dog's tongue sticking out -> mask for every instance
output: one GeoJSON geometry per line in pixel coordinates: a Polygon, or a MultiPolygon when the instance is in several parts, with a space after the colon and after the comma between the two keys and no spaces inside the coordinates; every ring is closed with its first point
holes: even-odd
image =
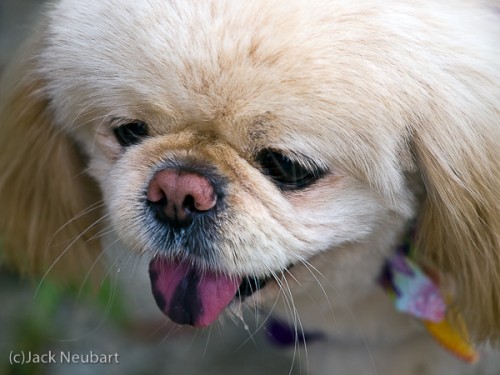
{"type": "Polygon", "coordinates": [[[170,261],[156,256],[150,263],[149,271],[154,298],[160,308],[170,319],[179,324],[188,324],[199,327],[204,327],[214,322],[235,296],[241,283],[241,279],[226,276],[208,271],[199,271],[187,263],[170,261]]]}

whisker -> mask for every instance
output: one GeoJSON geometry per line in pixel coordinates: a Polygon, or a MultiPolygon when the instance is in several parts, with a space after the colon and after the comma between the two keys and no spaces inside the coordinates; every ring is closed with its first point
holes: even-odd
{"type": "Polygon", "coordinates": [[[105,253],[103,250],[96,258],[92,264],[90,268],[86,273],[84,278],[81,283],[76,299],[78,301],[80,298],[83,291],[85,285],[89,279],[92,272],[94,270],[98,263],[100,263],[105,253]]]}
{"type": "Polygon", "coordinates": [[[292,361],[292,366],[290,369],[289,374],[291,374],[296,357],[297,353],[299,356],[299,364],[301,361],[299,347],[299,338],[301,335],[304,348],[305,357],[306,363],[306,372],[309,372],[308,352],[307,347],[305,332],[297,309],[294,301],[293,294],[287,279],[282,272],[283,276],[282,278],[286,287],[285,291],[288,296],[290,300],[290,304],[292,308],[291,313],[294,326],[295,341],[293,358],[292,361]]]}
{"type": "Polygon", "coordinates": [[[91,213],[105,206],[104,201],[100,200],[96,202],[83,209],[66,222],[53,234],[51,236],[49,239],[49,245],[50,245],[57,235],[64,229],[69,225],[79,219],[86,215],[91,213]]]}
{"type": "Polygon", "coordinates": [[[213,325],[210,325],[208,329],[208,333],[205,344],[204,349],[202,354],[202,358],[206,358],[210,341],[213,328],[213,325]]]}
{"type": "Polygon", "coordinates": [[[110,289],[110,294],[107,301],[104,312],[100,321],[94,328],[85,334],[80,336],[66,339],[58,339],[57,341],[64,343],[65,342],[70,342],[79,341],[84,339],[90,336],[97,331],[103,326],[109,315],[112,307],[116,297],[117,274],[114,279],[110,279],[111,286],[110,289]]]}
{"type": "Polygon", "coordinates": [[[313,277],[320,288],[327,302],[330,311],[335,320],[335,316],[333,313],[333,305],[322,283],[317,277],[315,274],[316,271],[324,281],[332,287],[330,280],[329,280],[315,267],[309,262],[306,260],[302,260],[301,262],[313,277]]]}
{"type": "MultiPolygon", "coordinates": [[[[62,127],[58,127],[56,130],[48,140],[46,144],[48,145],[51,142],[55,141],[56,137],[67,130],[72,128],[77,121],[84,113],[88,114],[92,114],[98,110],[88,111],[89,108],[95,105],[97,101],[89,103],[76,114],[71,122],[66,126],[62,127]]],[[[98,116],[84,122],[73,128],[77,129],[101,117],[107,117],[108,115],[98,116]]]]}
{"type": "MultiPolygon", "coordinates": [[[[276,307],[280,297],[280,294],[278,293],[272,306],[266,317],[265,317],[263,321],[260,325],[258,324],[254,331],[255,332],[249,332],[249,337],[243,341],[243,343],[236,349],[239,350],[251,340],[255,343],[254,339],[256,334],[260,332],[260,330],[264,327],[271,316],[275,308],[276,307]]],[[[278,280],[278,276],[273,272],[270,272],[271,276],[275,279],[279,286],[278,280]]],[[[255,307],[255,308],[258,314],[258,305],[256,302],[255,307]]],[[[242,302],[240,297],[240,299],[240,305],[242,302]]],[[[281,293],[281,289],[280,287],[280,291],[281,293]]]]}
{"type": "Polygon", "coordinates": [[[56,258],[48,268],[42,277],[38,284],[38,286],[35,292],[35,296],[37,296],[43,283],[55,266],[62,258],[81,237],[90,230],[101,222],[104,218],[106,217],[102,216],[91,224],[86,228],[75,238],[73,240],[56,258]]]}
{"type": "Polygon", "coordinates": [[[109,235],[110,234],[115,232],[115,229],[110,225],[108,226],[103,228],[94,235],[90,237],[89,236],[89,241],[97,240],[103,237],[105,237],[109,235]]]}
{"type": "Polygon", "coordinates": [[[374,359],[373,354],[367,339],[360,326],[357,318],[355,313],[352,310],[347,303],[343,303],[344,306],[353,319],[355,324],[356,328],[361,336],[365,348],[369,357],[370,364],[372,368],[373,372],[374,375],[378,375],[379,373],[374,359]]]}
{"type": "MultiPolygon", "coordinates": [[[[323,283],[319,280],[315,274],[316,273],[325,281],[335,294],[338,294],[334,286],[329,279],[324,276],[320,271],[309,262],[306,260],[300,261],[312,275],[319,286],[327,302],[335,324],[336,317],[333,311],[333,305],[329,297],[324,288],[323,283]]],[[[347,311],[354,321],[356,328],[361,336],[363,341],[363,344],[369,356],[370,363],[375,375],[378,374],[375,361],[365,334],[364,334],[355,314],[347,303],[342,300],[342,298],[337,298],[347,311]]]]}

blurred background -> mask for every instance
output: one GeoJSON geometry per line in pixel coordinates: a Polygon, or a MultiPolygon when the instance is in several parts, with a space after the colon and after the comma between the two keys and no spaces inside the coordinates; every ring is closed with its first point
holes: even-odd
{"type": "MultiPolygon", "coordinates": [[[[284,349],[278,348],[271,343],[264,329],[258,329],[251,312],[246,320],[249,326],[245,328],[242,323],[228,321],[206,330],[198,330],[174,326],[161,315],[152,319],[137,312],[141,307],[137,301],[134,308],[130,308],[130,298],[122,284],[117,284],[109,280],[104,280],[97,295],[81,287],[73,289],[40,279],[30,280],[23,279],[0,263],[0,375],[31,375],[36,374],[59,375],[110,374],[133,375],[173,374],[192,375],[199,374],[208,375],[299,374],[297,359],[293,362],[284,349]],[[104,364],[35,364],[13,365],[8,362],[12,354],[26,353],[39,354],[69,352],[79,354],[118,354],[118,363],[104,364]]],[[[41,0],[0,0],[0,73],[22,39],[32,28],[33,22],[45,2],[41,0]]],[[[2,252],[0,232],[0,257],[2,252]]],[[[151,293],[149,288],[143,293],[151,293]]]]}
{"type": "Polygon", "coordinates": [[[36,16],[42,4],[47,2],[44,0],[0,0],[0,69],[5,64],[9,56],[20,42],[31,27],[31,21],[36,18],[36,16]]]}

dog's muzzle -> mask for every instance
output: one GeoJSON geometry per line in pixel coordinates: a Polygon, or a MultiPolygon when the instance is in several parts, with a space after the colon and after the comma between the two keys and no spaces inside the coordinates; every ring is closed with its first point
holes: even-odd
{"type": "Polygon", "coordinates": [[[201,327],[211,324],[233,300],[241,301],[263,287],[266,280],[250,277],[234,277],[211,271],[206,267],[195,266],[192,258],[211,259],[213,263],[217,256],[216,245],[207,240],[214,228],[218,210],[222,212],[224,203],[224,180],[212,171],[173,167],[163,169],[155,173],[149,184],[146,194],[148,207],[154,215],[158,232],[163,234],[156,240],[167,244],[164,255],[157,256],[151,261],[149,270],[153,293],[158,306],[170,319],[179,324],[188,324],[201,327]]]}

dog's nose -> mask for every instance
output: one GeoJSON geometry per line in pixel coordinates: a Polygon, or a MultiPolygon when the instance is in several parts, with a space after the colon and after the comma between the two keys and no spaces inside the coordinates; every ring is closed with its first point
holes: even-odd
{"type": "Polygon", "coordinates": [[[154,208],[159,219],[175,227],[185,227],[191,224],[195,216],[201,213],[209,211],[215,207],[217,202],[217,197],[215,193],[213,184],[203,175],[191,172],[186,172],[173,169],[165,169],[156,173],[151,181],[147,190],[147,198],[154,208]]]}

